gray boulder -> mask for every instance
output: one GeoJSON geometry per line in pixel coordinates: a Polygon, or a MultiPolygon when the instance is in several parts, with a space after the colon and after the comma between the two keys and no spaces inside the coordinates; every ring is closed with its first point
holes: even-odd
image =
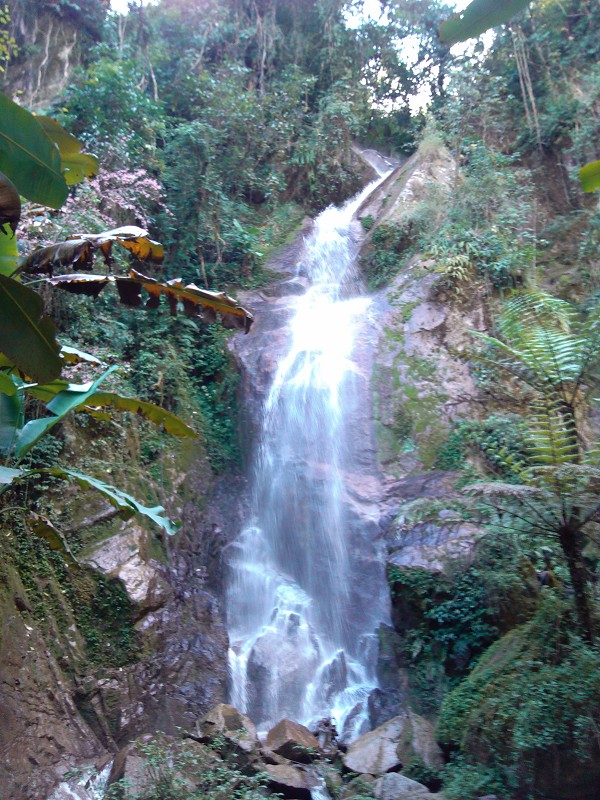
{"type": "Polygon", "coordinates": [[[380,776],[392,771],[397,771],[407,766],[415,757],[419,759],[429,768],[436,769],[442,766],[443,758],[440,750],[435,741],[433,727],[428,721],[408,710],[352,742],[343,758],[346,768],[355,772],[380,776]]]}
{"type": "Polygon", "coordinates": [[[390,773],[381,777],[374,783],[373,794],[376,800],[430,800],[432,796],[427,787],[398,773],[390,773]]]}

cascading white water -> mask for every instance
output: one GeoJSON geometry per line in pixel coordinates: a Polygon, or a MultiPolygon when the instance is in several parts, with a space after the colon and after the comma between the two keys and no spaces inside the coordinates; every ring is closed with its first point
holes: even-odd
{"type": "Polygon", "coordinates": [[[305,243],[301,272],[311,282],[305,295],[295,298],[289,348],[279,365],[265,404],[259,450],[253,470],[252,521],[238,536],[229,563],[227,610],[230,640],[231,702],[249,715],[264,730],[285,716],[308,725],[330,716],[347,739],[359,734],[366,726],[368,696],[376,685],[375,666],[377,655],[376,628],[388,616],[385,583],[372,535],[353,511],[345,482],[358,456],[350,421],[360,399],[367,404],[368,381],[361,380],[353,355],[357,336],[367,323],[371,300],[355,295],[361,288],[356,266],[358,243],[353,230],[353,215],[382,177],[341,208],[328,208],[316,219],[313,232],[305,243]]]}

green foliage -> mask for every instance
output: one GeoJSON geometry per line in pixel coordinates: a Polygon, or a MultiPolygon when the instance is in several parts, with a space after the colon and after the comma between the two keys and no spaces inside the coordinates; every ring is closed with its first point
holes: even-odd
{"type": "Polygon", "coordinates": [[[460,755],[456,755],[443,771],[444,787],[444,797],[448,800],[475,800],[486,795],[494,795],[501,798],[510,796],[510,791],[507,787],[505,778],[499,770],[485,766],[472,758],[468,759],[460,755]]]}
{"type": "Polygon", "coordinates": [[[4,72],[6,63],[17,54],[18,50],[15,39],[10,30],[10,13],[8,5],[0,6],[0,73],[4,72]]]}
{"type": "Polygon", "coordinates": [[[544,783],[544,772],[552,761],[562,774],[560,780],[568,782],[593,759],[597,746],[594,733],[600,719],[600,664],[598,652],[585,644],[575,632],[569,604],[549,590],[531,621],[511,631],[487,651],[471,674],[444,699],[436,733],[444,745],[458,748],[467,755],[483,755],[490,767],[501,771],[506,782],[514,787],[517,780],[521,789],[544,783]],[[569,753],[569,757],[562,761],[561,754],[569,753]]]}
{"type": "MultiPolygon", "coordinates": [[[[412,671],[413,688],[416,692],[416,701],[423,712],[430,713],[436,710],[448,685],[469,672],[476,660],[507,626],[528,616],[535,602],[535,588],[528,582],[534,567],[523,558],[520,544],[515,534],[495,528],[493,535],[487,534],[478,544],[475,558],[471,564],[454,563],[444,574],[434,574],[423,569],[389,567],[388,574],[395,610],[396,625],[405,626],[403,641],[403,658],[412,671]]],[[[431,522],[413,523],[411,536],[421,531],[425,534],[431,522]]],[[[436,524],[453,524],[440,518],[436,524]]],[[[403,528],[402,539],[407,535],[403,528]]]]}
{"type": "Polygon", "coordinates": [[[67,597],[77,611],[77,626],[85,642],[88,659],[93,665],[118,668],[134,662],[138,659],[140,652],[139,638],[135,629],[136,613],[135,606],[129,598],[121,581],[95,573],[88,578],[76,577],[66,590],[67,597]]]}
{"type": "MultiPolygon", "coordinates": [[[[17,570],[26,592],[28,606],[27,613],[32,615],[42,633],[47,637],[48,645],[56,656],[60,656],[63,637],[72,641],[75,630],[82,637],[86,656],[93,667],[121,667],[136,661],[139,656],[138,634],[135,630],[135,609],[128,597],[121,582],[90,571],[69,567],[62,555],[52,550],[46,541],[30,534],[30,529],[24,525],[22,517],[13,511],[9,517],[4,515],[3,522],[10,521],[10,530],[4,530],[0,542],[2,562],[17,570]]],[[[80,548],[75,537],[71,537],[70,543],[76,551],[80,548]]]]}
{"type": "Polygon", "coordinates": [[[445,222],[436,228],[423,229],[420,242],[421,246],[432,253],[449,284],[474,282],[475,275],[497,289],[513,286],[522,282],[535,256],[536,238],[530,227],[531,202],[523,188],[524,175],[519,180],[518,173],[511,165],[511,159],[480,144],[469,145],[464,180],[454,188],[445,222]]]}
{"type": "Polygon", "coordinates": [[[90,149],[97,153],[104,166],[112,168],[119,166],[143,166],[154,165],[157,137],[163,133],[163,119],[160,106],[143,89],[145,78],[143,67],[134,60],[117,59],[112,56],[102,57],[88,68],[81,80],[70,87],[64,102],[63,120],[72,132],[90,149]]]}
{"type": "Polygon", "coordinates": [[[398,273],[409,248],[413,241],[411,220],[407,219],[405,224],[400,225],[393,223],[383,223],[377,226],[373,231],[369,248],[366,253],[361,259],[361,266],[365,273],[370,289],[377,289],[386,283],[398,273]]]}
{"type": "Polygon", "coordinates": [[[524,425],[520,417],[513,415],[492,415],[485,420],[462,420],[455,423],[445,443],[439,451],[435,467],[439,469],[452,470],[463,468],[468,457],[483,458],[486,471],[503,479],[519,482],[521,473],[527,464],[529,456],[524,425]]]}

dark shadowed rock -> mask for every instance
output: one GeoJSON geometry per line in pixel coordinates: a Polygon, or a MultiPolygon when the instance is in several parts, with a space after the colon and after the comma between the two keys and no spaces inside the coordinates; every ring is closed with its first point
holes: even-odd
{"type": "Polygon", "coordinates": [[[311,800],[311,789],[315,788],[318,784],[317,779],[305,770],[297,766],[289,765],[273,765],[267,764],[262,767],[262,770],[268,778],[268,786],[271,791],[278,792],[290,800],[311,800]]]}
{"type": "Polygon", "coordinates": [[[319,754],[319,745],[317,740],[305,726],[287,719],[283,719],[267,733],[266,746],[279,755],[296,762],[309,763],[319,754]]]}

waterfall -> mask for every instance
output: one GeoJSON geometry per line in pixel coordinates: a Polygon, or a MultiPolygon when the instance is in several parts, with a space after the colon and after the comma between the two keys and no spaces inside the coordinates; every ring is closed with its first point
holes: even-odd
{"type": "Polygon", "coordinates": [[[312,233],[306,240],[298,273],[309,280],[306,293],[289,301],[294,304],[287,353],[281,358],[263,409],[262,429],[252,475],[252,516],[230,550],[226,604],[230,640],[231,702],[247,713],[263,731],[285,716],[310,726],[323,717],[331,717],[346,740],[362,733],[368,725],[367,699],[376,684],[377,626],[388,617],[386,584],[376,537],[376,524],[365,520],[354,507],[347,481],[361,455],[351,422],[360,404],[370,404],[368,378],[353,359],[358,338],[368,325],[372,300],[362,295],[356,261],[359,244],[354,213],[385,175],[340,208],[329,207],[316,219],[312,233]]]}

